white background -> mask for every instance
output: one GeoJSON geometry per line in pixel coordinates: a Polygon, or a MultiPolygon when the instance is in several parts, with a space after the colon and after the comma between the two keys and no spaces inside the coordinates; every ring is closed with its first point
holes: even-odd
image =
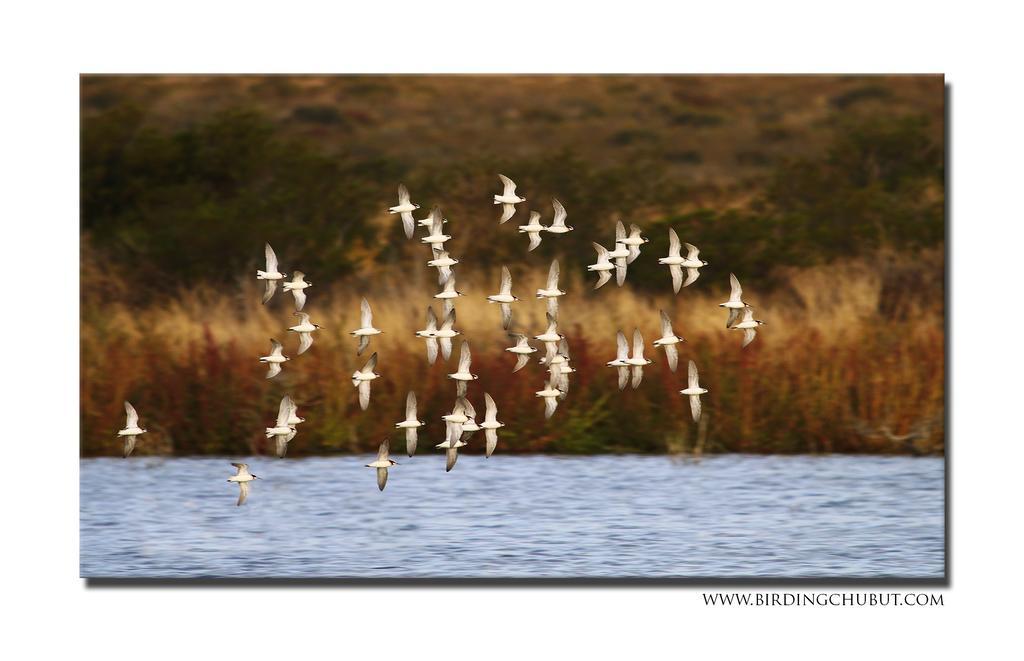
{"type": "Polygon", "coordinates": [[[316,653],[336,658],[549,658],[562,653],[577,658],[738,658],[849,658],[910,656],[994,658],[1019,650],[1021,533],[1020,326],[1022,119],[1020,20],[1005,3],[861,2],[841,4],[817,2],[703,3],[714,7],[636,1],[600,8],[525,1],[441,9],[440,3],[207,2],[96,2],[6,7],[0,29],[1,209],[8,301],[2,325],[6,403],[0,481],[3,520],[0,648],[7,659],[49,656],[168,659],[225,657],[301,659],[316,653]],[[78,314],[78,74],[82,72],[943,72],[952,85],[951,220],[952,278],[951,587],[943,589],[943,608],[714,608],[702,606],[699,588],[87,588],[78,577],[78,314]]]}

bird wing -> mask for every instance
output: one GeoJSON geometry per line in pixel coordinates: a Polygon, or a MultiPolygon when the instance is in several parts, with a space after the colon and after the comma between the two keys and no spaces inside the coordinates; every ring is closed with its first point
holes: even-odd
{"type": "Polygon", "coordinates": [[[361,371],[364,373],[368,373],[373,372],[376,367],[378,360],[378,355],[375,351],[364,366],[361,371]]]}
{"type": "Polygon", "coordinates": [[[456,390],[457,396],[462,397],[466,395],[467,389],[467,383],[460,380],[456,382],[456,390]]]}
{"type": "Polygon", "coordinates": [[[671,321],[667,314],[662,310],[660,310],[661,327],[662,337],[669,337],[674,335],[671,321]]]}
{"type": "Polygon", "coordinates": [[[510,327],[512,319],[512,310],[510,304],[506,303],[501,303],[500,305],[502,317],[502,323],[503,329],[507,330],[510,327]]]}
{"type": "Polygon", "coordinates": [[[695,246],[689,243],[683,243],[688,250],[686,260],[696,260],[699,255],[699,249],[695,246]]]}
{"type": "Polygon", "coordinates": [[[701,403],[699,395],[693,395],[689,396],[690,402],[691,411],[694,422],[699,422],[701,415],[701,403]]]}
{"type": "Polygon", "coordinates": [[[234,463],[229,464],[237,469],[236,474],[237,475],[242,473],[242,471],[247,469],[247,464],[243,463],[234,463]]]}
{"type": "Polygon", "coordinates": [[[296,354],[302,354],[306,351],[311,347],[313,343],[312,334],[307,332],[300,332],[299,335],[299,348],[296,354]]]}
{"type": "Polygon", "coordinates": [[[426,339],[427,349],[427,356],[428,364],[432,365],[435,363],[438,353],[438,339],[431,337],[426,339]]]}
{"type": "Polygon", "coordinates": [[[699,376],[697,366],[693,360],[689,360],[688,367],[688,388],[699,388],[699,376]]]}
{"type": "Polygon", "coordinates": [[[371,381],[360,381],[357,387],[358,393],[359,403],[362,410],[367,410],[369,404],[371,391],[371,381]]]}
{"type": "Polygon", "coordinates": [[[269,363],[268,370],[266,377],[268,379],[272,378],[278,375],[282,370],[281,363],[269,363]]]}
{"type": "Polygon", "coordinates": [[[677,370],[678,362],[678,351],[675,345],[665,345],[665,351],[668,365],[673,373],[677,370]]]}
{"type": "Polygon", "coordinates": [[[548,323],[548,326],[544,334],[557,334],[557,318],[550,312],[546,312],[546,319],[548,323]]]}
{"type": "Polygon", "coordinates": [[[299,325],[304,325],[309,321],[310,317],[308,313],[300,312],[296,312],[292,315],[299,317],[300,321],[299,325]]]}
{"type": "Polygon", "coordinates": [[[669,257],[680,257],[681,247],[679,237],[673,228],[669,228],[669,257]]]}
{"type": "Polygon", "coordinates": [[[493,398],[487,393],[484,394],[485,404],[485,422],[496,422],[497,408],[493,398]]]}
{"type": "Polygon", "coordinates": [[[485,457],[489,457],[496,448],[497,442],[497,429],[486,429],[485,432],[486,445],[485,450],[485,457]]]}
{"type": "Polygon", "coordinates": [[[499,223],[500,224],[504,223],[511,219],[514,214],[516,209],[514,205],[509,203],[503,203],[502,205],[503,211],[499,223]]]}
{"type": "Polygon", "coordinates": [[[611,275],[609,271],[599,271],[598,274],[598,280],[594,287],[595,290],[601,287],[605,284],[611,279],[611,275]]]}
{"type": "Polygon", "coordinates": [[[618,387],[620,390],[624,389],[629,380],[629,368],[626,366],[621,366],[617,368],[618,374],[618,387]]]}
{"type": "Polygon", "coordinates": [[[410,195],[407,188],[404,184],[400,184],[398,188],[398,206],[403,206],[410,203],[410,195]]]}
{"type": "Polygon", "coordinates": [[[126,400],[124,403],[124,407],[126,412],[126,428],[129,428],[137,426],[138,420],[138,415],[136,410],[132,404],[126,400]]]}
{"type": "Polygon", "coordinates": [[[276,427],[282,427],[287,426],[288,421],[294,408],[294,404],[289,395],[285,395],[280,401],[278,414],[276,420],[276,427]]]}
{"type": "Polygon", "coordinates": [[[625,281],[627,273],[627,262],[626,258],[623,258],[615,258],[616,274],[616,279],[617,285],[621,287],[625,281]]]}
{"type": "Polygon", "coordinates": [[[427,321],[427,325],[425,330],[432,331],[437,331],[437,318],[435,313],[432,308],[432,306],[428,306],[426,315],[427,321]]]}
{"type": "Polygon", "coordinates": [[[617,349],[617,353],[616,360],[624,360],[628,358],[629,352],[629,346],[626,338],[623,332],[619,330],[616,335],[617,349]]]}
{"type": "Polygon", "coordinates": [[[567,339],[563,337],[558,344],[558,353],[565,357],[567,362],[570,358],[569,348],[568,344],[567,339]]]}
{"type": "Polygon", "coordinates": [[[372,327],[372,310],[365,296],[361,301],[360,328],[367,328],[372,327]]]}
{"type": "Polygon", "coordinates": [[[516,183],[503,174],[498,174],[499,178],[503,185],[503,196],[509,196],[515,194],[516,187],[516,183]]]}
{"type": "Polygon", "coordinates": [[[554,211],[554,216],[551,227],[565,227],[565,221],[567,217],[567,213],[563,205],[557,199],[553,199],[552,204],[554,211]]]}
{"type": "Polygon", "coordinates": [[[551,297],[547,299],[547,314],[553,318],[557,319],[559,307],[558,297],[551,297]]]}
{"type": "Polygon", "coordinates": [[[464,373],[469,373],[471,358],[471,354],[468,341],[463,340],[460,350],[460,354],[457,372],[464,373]]]}
{"type": "Polygon", "coordinates": [[[458,453],[457,448],[451,446],[446,449],[446,472],[451,471],[457,461],[458,453]]]}
{"type": "Polygon", "coordinates": [[[438,342],[440,346],[441,352],[444,360],[448,360],[450,357],[452,349],[452,342],[450,338],[445,337],[443,338],[438,338],[438,342]]]}
{"type": "Polygon", "coordinates": [[[673,289],[677,294],[682,286],[683,280],[682,276],[683,272],[682,268],[678,265],[671,265],[669,266],[672,279],[673,289]]]}
{"type": "Polygon", "coordinates": [[[633,336],[633,345],[632,343],[633,358],[636,359],[643,358],[644,342],[641,331],[637,328],[635,328],[633,336]]]}
{"type": "Polygon", "coordinates": [[[732,273],[730,273],[730,284],[731,286],[730,301],[738,302],[742,300],[742,288],[736,276],[732,273]]]}
{"type": "Polygon", "coordinates": [[[745,347],[751,343],[755,339],[756,335],[756,330],[753,328],[744,329],[744,338],[741,347],[745,347]]]}
{"type": "Polygon", "coordinates": [[[287,446],[288,440],[286,436],[279,435],[275,436],[276,444],[276,453],[279,458],[284,458],[286,454],[287,450],[287,446]]]}
{"type": "Polygon", "coordinates": [[[416,396],[414,391],[410,391],[407,396],[406,407],[406,420],[416,420],[416,415],[417,403],[416,396]]]}
{"type": "Polygon", "coordinates": [[[726,324],[726,328],[731,328],[731,327],[739,316],[739,309],[735,308],[729,308],[729,315],[726,324]]]}
{"type": "Polygon", "coordinates": [[[642,381],[643,375],[643,367],[639,365],[634,365],[636,366],[632,366],[632,375],[631,386],[634,390],[639,386],[642,381]]]}
{"type": "Polygon", "coordinates": [[[501,269],[501,278],[499,295],[511,295],[512,279],[510,272],[507,267],[503,265],[501,269]]]}
{"type": "Polygon", "coordinates": [[[468,399],[464,399],[464,409],[465,415],[471,419],[475,420],[476,416],[476,412],[475,408],[472,404],[468,399]]]}
{"type": "Polygon", "coordinates": [[[278,259],[273,249],[269,243],[265,243],[265,247],[266,271],[269,273],[273,273],[278,271],[278,259]]]}
{"type": "Polygon", "coordinates": [[[616,221],[616,242],[620,242],[627,237],[625,227],[621,220],[616,221]]]}
{"type": "Polygon", "coordinates": [[[249,493],[249,486],[248,482],[238,482],[240,488],[239,497],[236,503],[236,506],[240,506],[245,503],[249,493]]]}
{"type": "Polygon", "coordinates": [[[558,261],[557,259],[552,261],[549,271],[546,287],[549,290],[554,290],[558,288],[558,284],[560,269],[558,261]]]}
{"type": "Polygon", "coordinates": [[[699,269],[691,267],[686,267],[687,276],[685,281],[682,286],[684,287],[688,286],[697,280],[699,276],[699,269]]]}
{"type": "Polygon", "coordinates": [[[639,246],[634,245],[630,245],[628,249],[629,253],[627,259],[627,263],[632,263],[640,254],[640,250],[639,246]]]}
{"type": "Polygon", "coordinates": [[[135,447],[136,441],[136,435],[125,435],[124,438],[124,444],[123,457],[126,458],[131,454],[135,447]]]}
{"type": "Polygon", "coordinates": [[[403,225],[404,232],[408,239],[413,238],[415,227],[415,220],[411,212],[402,212],[400,217],[403,225]]]}
{"type": "Polygon", "coordinates": [[[610,259],[608,256],[608,250],[601,245],[595,242],[592,242],[592,246],[593,246],[597,254],[597,265],[606,264],[610,263],[610,259]]]}
{"type": "Polygon", "coordinates": [[[277,287],[277,280],[265,280],[265,291],[261,301],[265,304],[272,298],[276,291],[277,287]]]}
{"type": "Polygon", "coordinates": [[[270,339],[272,346],[271,356],[283,356],[283,346],[280,342],[273,338],[270,339]]]}
{"type": "Polygon", "coordinates": [[[551,418],[556,409],[558,404],[558,400],[554,397],[545,397],[545,412],[544,414],[546,419],[551,418]]]}
{"type": "Polygon", "coordinates": [[[406,447],[408,456],[412,457],[415,454],[417,445],[418,437],[417,428],[406,428],[406,447]]]}
{"type": "Polygon", "coordinates": [[[541,243],[542,239],[539,232],[528,232],[529,240],[529,244],[528,251],[531,251],[538,247],[541,243]]]}
{"type": "Polygon", "coordinates": [[[384,467],[379,467],[376,469],[377,483],[378,487],[380,491],[383,491],[386,485],[388,477],[388,469],[384,467]]]}
{"type": "Polygon", "coordinates": [[[514,373],[520,370],[528,364],[529,360],[528,356],[524,354],[519,354],[517,357],[517,362],[513,372],[514,373]]]}
{"type": "Polygon", "coordinates": [[[463,396],[458,396],[456,402],[453,407],[452,415],[465,415],[467,407],[467,401],[463,396]]]}
{"type": "Polygon", "coordinates": [[[430,228],[430,236],[441,236],[443,229],[443,215],[439,207],[435,205],[432,209],[430,213],[431,224],[430,228]]]}
{"type": "Polygon", "coordinates": [[[294,297],[296,310],[302,310],[305,304],[307,296],[303,289],[294,289],[291,290],[294,297]]]}
{"type": "Polygon", "coordinates": [[[386,438],[380,445],[378,450],[377,457],[377,461],[387,460],[389,457],[390,445],[390,441],[386,438]]]}
{"type": "Polygon", "coordinates": [[[363,335],[359,337],[359,342],[357,350],[357,356],[360,356],[367,347],[370,341],[370,336],[363,335]]]}

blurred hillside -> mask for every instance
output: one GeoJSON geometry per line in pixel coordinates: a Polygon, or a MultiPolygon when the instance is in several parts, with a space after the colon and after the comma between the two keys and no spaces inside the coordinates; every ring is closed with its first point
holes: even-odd
{"type": "MultiPolygon", "coordinates": [[[[136,295],[200,280],[222,281],[254,268],[264,239],[277,247],[285,267],[299,266],[286,256],[301,255],[302,268],[324,280],[396,265],[420,247],[406,242],[395,219],[382,213],[393,203],[397,182],[405,182],[424,212],[437,203],[458,226],[451,250],[464,256],[471,243],[479,259],[522,260],[524,241],[511,222],[499,228],[490,197],[498,189],[497,172],[514,177],[532,208],[550,218],[552,196],[562,200],[577,231],[539,247],[536,258],[578,254],[580,265],[592,256],[591,240],[610,245],[614,218],[641,223],[662,251],[669,224],[712,256],[708,276],[718,278],[733,270],[771,278],[777,268],[890,248],[935,244],[943,238],[943,82],[941,77],[665,77],[661,76],[519,77],[455,76],[405,77],[113,77],[82,78],[82,226],[106,261],[129,266],[136,295]]],[[[630,278],[641,289],[653,288],[655,266],[647,265],[630,278]]]]}
{"type": "Polygon", "coordinates": [[[150,431],[138,453],[243,453],[267,451],[261,434],[284,392],[291,392],[307,419],[288,455],[372,450],[401,414],[406,390],[417,390],[431,443],[441,441],[438,417],[454,400],[447,365],[427,366],[421,341],[412,337],[437,286],[426,247],[405,238],[397,218],[384,213],[406,182],[423,218],[434,203],[445,210],[460,291],[457,326],[471,342],[478,381],[469,396],[482,413],[482,391],[490,392],[511,424],[502,433],[502,452],[663,452],[701,445],[707,452],[943,452],[944,346],[944,93],[942,77],[449,77],[116,77],[82,78],[82,453],[115,454],[124,398],[133,399],[150,431]],[[563,324],[578,371],[569,395],[549,422],[532,393],[543,385],[544,371],[535,363],[513,376],[497,314],[482,298],[497,290],[499,265],[507,263],[514,277],[516,329],[533,334],[543,330],[543,305],[532,298],[554,256],[562,260],[563,324]],[[314,284],[306,310],[324,327],[311,350],[269,383],[256,359],[276,336],[293,356],[291,302],[280,294],[264,307],[254,278],[265,240],[274,245],[285,270],[303,269],[314,284]],[[640,389],[619,394],[604,362],[614,357],[614,331],[640,327],[649,343],[657,335],[658,309],[666,309],[685,338],[679,374],[669,372],[659,349],[640,389]],[[592,240],[611,248],[616,217],[641,225],[651,241],[630,268],[627,287],[591,291],[592,240]],[[370,415],[359,411],[348,375],[362,364],[346,331],[355,327],[362,294],[374,305],[381,359],[370,415]],[[766,325],[753,345],[740,351],[738,333],[725,330],[719,303],[728,296],[728,272],[736,272],[766,325]],[[670,226],[709,261],[698,282],[673,297],[667,269],[655,259],[666,254],[670,226]],[[565,203],[574,232],[545,240],[532,254],[515,228],[533,208],[550,221],[552,196],[565,203]],[[704,426],[693,429],[681,389],[688,358],[698,361],[707,388],[704,426]],[[528,200],[505,226],[491,200],[501,172],[513,177],[528,200]]]}

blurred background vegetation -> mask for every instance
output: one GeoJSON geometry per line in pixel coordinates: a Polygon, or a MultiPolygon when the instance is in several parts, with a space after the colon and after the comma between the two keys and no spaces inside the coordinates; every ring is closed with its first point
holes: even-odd
{"type": "Polygon", "coordinates": [[[497,288],[497,267],[504,262],[516,273],[517,313],[539,333],[542,317],[528,297],[556,256],[571,287],[564,320],[581,374],[552,423],[545,423],[531,395],[544,381],[536,365],[512,377],[495,311],[463,299],[456,305],[482,371],[481,386],[495,396],[509,421],[507,451],[666,451],[691,437],[676,375],[655,364],[640,391],[620,395],[603,363],[614,356],[614,330],[638,325],[653,340],[659,306],[670,312],[689,343],[682,357],[698,357],[712,393],[705,438],[709,451],[942,451],[943,382],[944,92],[942,77],[712,76],[432,76],[428,77],[86,76],[81,81],[82,369],[82,453],[114,454],[121,399],[131,397],[152,429],[140,452],[235,453],[262,450],[260,435],[284,389],[312,408],[289,453],[369,450],[400,416],[406,389],[422,389],[433,421],[451,404],[443,367],[428,368],[413,332],[436,286],[424,263],[430,250],[404,237],[396,218],[385,213],[402,181],[423,209],[439,203],[449,221],[460,289],[479,299],[497,288]],[[285,269],[303,269],[314,283],[307,309],[329,332],[271,383],[255,359],[290,324],[290,303],[278,297],[264,311],[253,283],[265,240],[274,245],[285,269]],[[359,413],[348,377],[358,361],[343,331],[354,327],[360,294],[387,305],[393,337],[381,342],[381,373],[402,378],[377,381],[371,415],[359,413]],[[650,240],[622,291],[590,293],[583,276],[595,240],[611,248],[616,218],[641,225],[650,240]],[[715,313],[734,271],[769,325],[745,352],[715,313]],[[672,298],[667,270],[655,261],[667,253],[668,227],[700,247],[709,264],[696,284],[672,298]],[[549,219],[553,196],[564,202],[576,232],[546,240],[531,254],[514,226],[533,208],[549,219]],[[500,227],[489,197],[498,190],[497,172],[510,175],[528,199],[511,222],[500,227]]]}

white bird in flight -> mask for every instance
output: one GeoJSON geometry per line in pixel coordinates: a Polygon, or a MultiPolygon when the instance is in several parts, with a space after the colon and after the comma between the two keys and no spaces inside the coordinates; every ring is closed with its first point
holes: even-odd
{"type": "Polygon", "coordinates": [[[288,442],[294,438],[297,432],[295,425],[305,420],[297,417],[296,407],[289,395],[285,395],[280,402],[277,418],[274,426],[265,429],[266,438],[275,438],[276,453],[279,458],[283,458],[286,454],[288,442]]]}
{"type": "Polygon", "coordinates": [[[678,351],[675,345],[686,341],[684,338],[676,336],[673,330],[671,320],[665,312],[660,310],[662,336],[651,344],[657,347],[663,347],[665,351],[667,361],[671,371],[675,372],[678,364],[678,351]]]}
{"type": "Polygon", "coordinates": [[[688,388],[678,391],[682,394],[689,397],[692,415],[694,422],[699,422],[701,415],[701,406],[700,395],[709,391],[699,385],[699,379],[697,367],[693,360],[690,360],[688,370],[688,388]]]}
{"type": "Polygon", "coordinates": [[[139,417],[137,411],[130,402],[125,401],[124,406],[126,413],[126,423],[124,428],[118,431],[118,436],[124,438],[124,444],[123,457],[126,458],[131,454],[135,447],[136,441],[138,436],[146,432],[147,430],[139,427],[138,422],[139,417]]]}
{"type": "Polygon", "coordinates": [[[427,265],[438,269],[438,283],[443,286],[451,275],[452,271],[451,267],[459,263],[460,260],[450,257],[448,251],[440,250],[434,259],[428,260],[427,265]]]}
{"type": "Polygon", "coordinates": [[[269,243],[265,243],[265,248],[266,270],[257,270],[257,280],[266,280],[266,288],[262,300],[265,305],[276,292],[277,282],[286,278],[286,273],[279,271],[278,260],[276,255],[269,243]]]}
{"type": "Polygon", "coordinates": [[[359,343],[357,351],[357,355],[361,355],[369,344],[371,336],[378,335],[384,332],[373,326],[372,315],[372,310],[365,296],[361,301],[361,306],[360,327],[354,331],[350,331],[350,334],[359,338],[359,343]]]}
{"type": "MultiPolygon", "coordinates": [[[[642,231],[636,224],[630,224],[630,233],[620,241],[616,240],[627,247],[628,251],[627,263],[632,263],[640,254],[640,246],[648,242],[649,239],[641,236],[642,231]]],[[[621,227],[621,221],[619,223],[621,227]]]]}
{"type": "Polygon", "coordinates": [[[285,292],[291,291],[294,297],[296,311],[301,311],[305,305],[306,299],[305,289],[313,285],[305,280],[305,274],[300,271],[294,271],[292,275],[292,280],[283,282],[283,288],[285,292]]]}
{"type": "Polygon", "coordinates": [[[518,196],[515,192],[516,190],[516,184],[510,179],[504,175],[498,174],[499,178],[503,185],[503,193],[494,195],[494,204],[503,204],[503,211],[499,224],[503,224],[513,216],[516,209],[514,204],[525,202],[526,198],[518,196]]]}
{"type": "Polygon", "coordinates": [[[398,188],[398,205],[389,208],[389,214],[400,214],[406,236],[410,239],[413,237],[415,222],[411,212],[420,208],[418,204],[411,203],[409,192],[404,184],[400,184],[398,188]]]}
{"type": "Polygon", "coordinates": [[[467,420],[462,425],[462,432],[460,440],[467,442],[474,432],[480,430],[481,428],[476,421],[476,411],[470,400],[466,399],[464,404],[467,420]]]}
{"type": "Polygon", "coordinates": [[[541,232],[547,229],[539,222],[541,215],[539,212],[531,211],[527,225],[518,225],[518,232],[527,234],[529,239],[529,244],[528,251],[532,251],[540,245],[542,241],[541,232]]]}
{"type": "Polygon", "coordinates": [[[517,355],[517,362],[513,372],[514,373],[518,371],[527,365],[529,361],[529,355],[537,351],[537,349],[529,345],[528,336],[511,332],[508,336],[516,340],[516,344],[512,347],[507,348],[504,350],[517,355]]]}
{"type": "Polygon", "coordinates": [[[741,310],[749,306],[742,300],[742,288],[736,276],[730,272],[730,281],[731,289],[729,301],[718,305],[728,309],[729,315],[726,324],[726,328],[731,328],[734,323],[739,316],[741,310]]]}
{"type": "Polygon", "coordinates": [[[545,357],[544,362],[548,367],[548,371],[551,376],[551,381],[562,393],[559,399],[564,399],[568,392],[569,386],[569,382],[568,375],[575,372],[575,369],[570,366],[570,354],[567,340],[563,337],[561,341],[558,343],[557,350],[545,357]]]}
{"type": "Polygon", "coordinates": [[[451,313],[454,309],[454,299],[464,295],[464,293],[455,289],[456,284],[456,280],[454,272],[445,280],[442,291],[432,296],[436,299],[443,300],[444,308],[446,314],[451,313]]]}
{"type": "Polygon", "coordinates": [[[477,375],[470,373],[471,355],[468,341],[464,340],[461,345],[460,354],[457,371],[448,375],[449,378],[457,381],[457,394],[460,398],[465,396],[468,382],[477,379],[477,375]]]}
{"type": "Polygon", "coordinates": [[[616,235],[614,249],[609,252],[609,257],[616,266],[616,282],[619,287],[623,286],[626,278],[629,259],[631,252],[629,246],[624,242],[628,239],[624,225],[621,220],[616,222],[616,235]]]}
{"type": "Polygon", "coordinates": [[[501,278],[499,294],[487,296],[487,300],[491,303],[499,303],[501,308],[503,329],[507,331],[511,324],[512,316],[511,308],[510,304],[520,300],[511,293],[512,285],[512,277],[507,267],[503,265],[501,269],[501,278]]]}
{"type": "Polygon", "coordinates": [[[367,410],[369,404],[371,392],[371,381],[381,376],[374,372],[377,364],[378,357],[375,351],[364,366],[360,369],[354,372],[351,378],[354,386],[358,389],[359,404],[362,410],[367,410]]]}
{"type": "Polygon", "coordinates": [[[635,390],[640,384],[643,377],[643,367],[654,362],[644,357],[644,342],[641,331],[636,327],[633,336],[633,352],[626,362],[631,366],[632,372],[631,387],[635,390]]]}
{"type": "Polygon", "coordinates": [[[754,319],[753,314],[753,307],[747,306],[744,310],[742,320],[731,328],[734,330],[744,330],[744,338],[741,346],[745,347],[751,343],[756,337],[756,327],[766,324],[763,320],[754,319]]]}
{"type": "Polygon", "coordinates": [[[272,349],[269,355],[265,356],[259,357],[259,362],[269,364],[268,371],[266,375],[267,379],[273,378],[282,371],[282,364],[290,359],[283,355],[283,345],[274,338],[270,338],[272,349]]]}
{"type": "Polygon", "coordinates": [[[629,345],[623,332],[619,330],[616,335],[617,352],[614,360],[607,362],[607,366],[616,368],[618,375],[618,387],[620,390],[624,389],[629,379],[629,345]]]}
{"type": "Polygon", "coordinates": [[[557,388],[548,380],[543,389],[535,393],[536,396],[544,399],[545,409],[545,419],[551,418],[557,407],[558,402],[563,392],[557,388]]]}
{"type": "Polygon", "coordinates": [[[437,319],[432,307],[428,306],[426,316],[427,319],[426,326],[423,330],[416,331],[415,335],[426,340],[428,364],[433,365],[436,359],[438,352],[438,341],[436,334],[438,330],[437,325],[437,319]]]}
{"type": "Polygon", "coordinates": [[[537,290],[537,298],[545,298],[547,301],[547,310],[548,314],[557,319],[558,313],[558,297],[563,296],[567,293],[558,288],[559,274],[559,265],[558,260],[553,260],[549,269],[549,273],[545,287],[537,290]]]}
{"type": "Polygon", "coordinates": [[[557,349],[557,343],[565,337],[558,332],[557,323],[557,319],[551,314],[547,312],[546,316],[548,324],[547,328],[544,333],[533,337],[535,339],[544,343],[546,350],[546,355],[552,353],[552,349],[557,349]]]}
{"type": "Polygon", "coordinates": [[[478,426],[485,430],[485,437],[486,441],[485,452],[485,457],[490,457],[497,445],[497,430],[505,425],[497,420],[497,407],[491,396],[487,393],[484,394],[485,404],[485,416],[484,421],[478,426]]]}
{"type": "Polygon", "coordinates": [[[299,348],[296,355],[302,354],[310,348],[313,344],[312,333],[322,327],[317,324],[311,323],[309,314],[302,312],[294,312],[293,315],[300,317],[300,323],[287,329],[289,331],[298,333],[299,337],[299,348]]]}
{"type": "Polygon", "coordinates": [[[444,249],[444,243],[452,238],[451,236],[444,234],[442,213],[439,207],[436,206],[431,210],[429,218],[431,222],[430,229],[428,235],[421,238],[422,243],[429,244],[434,251],[435,256],[444,249]]]}
{"type": "Polygon", "coordinates": [[[673,283],[674,292],[678,294],[679,288],[688,286],[697,280],[700,274],[699,268],[706,266],[707,262],[699,259],[699,249],[688,242],[681,244],[675,230],[670,228],[669,233],[670,242],[669,255],[664,258],[659,258],[659,264],[669,265],[673,283]],[[681,256],[681,245],[685,246],[688,252],[685,258],[681,256]],[[684,283],[682,279],[682,268],[686,268],[687,276],[684,283]]]}
{"type": "Polygon", "coordinates": [[[415,392],[411,391],[407,395],[405,419],[395,425],[396,428],[405,429],[406,437],[406,447],[408,456],[412,457],[416,451],[418,436],[418,429],[426,424],[417,418],[417,404],[415,392]]]}
{"type": "Polygon", "coordinates": [[[615,267],[610,260],[609,251],[596,242],[592,244],[597,253],[597,263],[587,266],[587,270],[591,272],[597,272],[599,278],[594,287],[595,290],[607,283],[611,277],[610,271],[615,270],[615,267]]]}
{"type": "Polygon", "coordinates": [[[234,482],[238,483],[240,490],[239,497],[236,506],[241,506],[247,499],[249,492],[249,482],[258,479],[263,479],[249,472],[247,463],[231,463],[237,470],[235,475],[227,479],[228,482],[234,482]]]}
{"type": "Polygon", "coordinates": [[[567,213],[563,205],[557,199],[553,199],[552,204],[554,212],[553,220],[551,225],[544,227],[544,230],[552,234],[566,234],[575,228],[566,225],[565,221],[567,217],[567,213]]]}
{"type": "Polygon", "coordinates": [[[434,336],[440,345],[441,353],[444,359],[448,360],[452,351],[452,339],[461,333],[453,328],[456,318],[456,311],[453,309],[449,309],[440,327],[435,331],[434,336]]]}
{"type": "Polygon", "coordinates": [[[366,467],[376,468],[377,484],[380,491],[384,491],[388,477],[388,468],[398,463],[389,458],[389,440],[385,439],[380,445],[378,451],[376,459],[372,462],[366,465],[366,467]]]}

